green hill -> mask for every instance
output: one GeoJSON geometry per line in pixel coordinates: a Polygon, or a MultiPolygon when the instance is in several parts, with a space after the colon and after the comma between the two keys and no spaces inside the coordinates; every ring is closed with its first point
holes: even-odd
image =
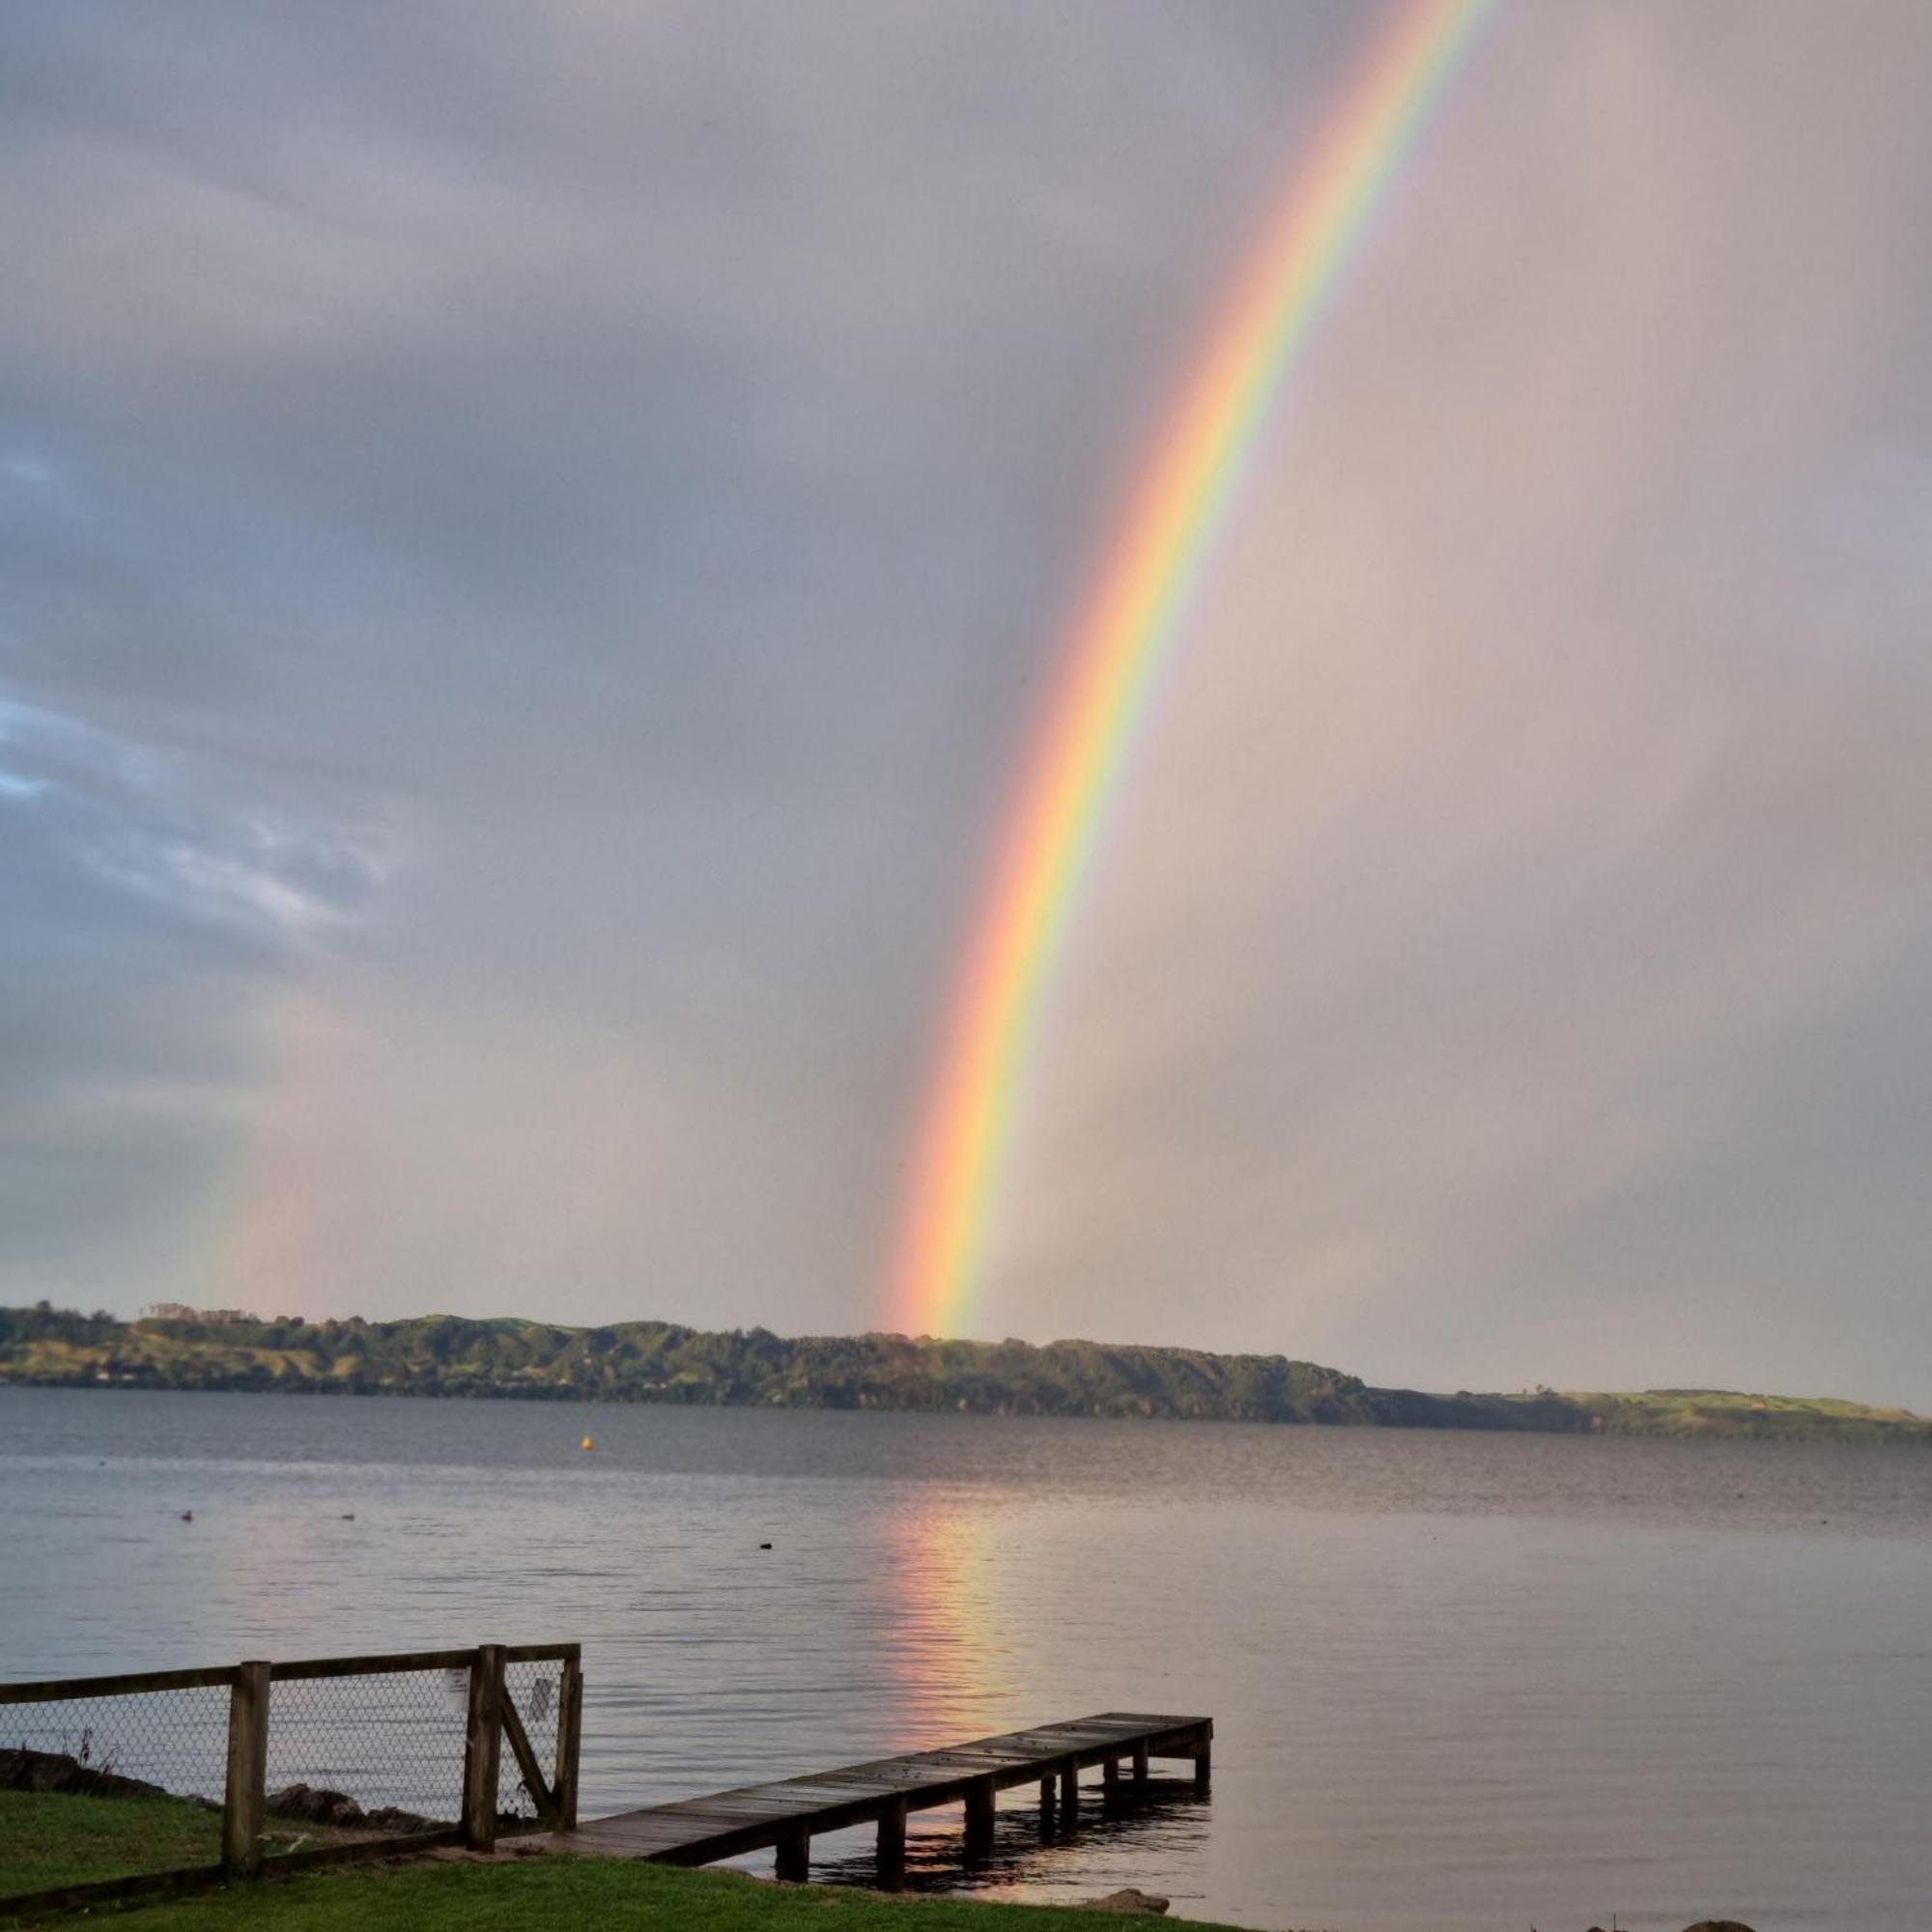
{"type": "Polygon", "coordinates": [[[0,1382],[39,1385],[599,1401],[1187,1419],[1647,1435],[1932,1441],[1932,1422],[1903,1410],[1877,1410],[1843,1402],[1704,1391],[1445,1396],[1374,1386],[1337,1370],[1292,1358],[1067,1341],[1040,1346],[871,1335],[785,1339],[761,1329],[708,1332],[654,1321],[578,1329],[504,1317],[484,1321],[437,1314],[391,1322],[179,1315],[131,1321],[55,1309],[43,1302],[31,1309],[0,1309],[0,1382]]]}

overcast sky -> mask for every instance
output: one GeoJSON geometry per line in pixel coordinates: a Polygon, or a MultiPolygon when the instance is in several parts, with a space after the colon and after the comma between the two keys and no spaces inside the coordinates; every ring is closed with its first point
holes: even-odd
{"type": "MultiPolygon", "coordinates": [[[[321,1316],[456,1311],[841,1331],[878,1325],[922,1089],[1004,798],[1065,621],[1227,280],[1375,24],[1365,4],[1188,4],[104,5],[51,0],[0,14],[0,1296],[132,1310],[160,1297],[321,1316]]],[[[1052,992],[974,1330],[1280,1350],[1426,1387],[1719,1383],[1932,1404],[1932,13],[1918,0],[1556,0],[1504,8],[1413,158],[1262,451],[1122,793],[1052,992]]]]}

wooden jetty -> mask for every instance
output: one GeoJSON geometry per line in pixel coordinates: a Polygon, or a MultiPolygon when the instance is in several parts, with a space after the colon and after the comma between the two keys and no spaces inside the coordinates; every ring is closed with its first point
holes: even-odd
{"type": "Polygon", "coordinates": [[[778,1877],[800,1882],[807,1879],[811,1836],[876,1822],[881,1873],[891,1876],[903,1868],[907,1813],[963,1803],[967,1855],[980,1854],[990,1840],[998,1792],[1037,1782],[1041,1829],[1069,1828],[1077,1816],[1080,1771],[1099,1766],[1105,1795],[1114,1796],[1125,1779],[1145,1784],[1151,1757],[1191,1760],[1196,1787],[1206,1789],[1210,1774],[1212,1720],[1205,1717],[1106,1713],[979,1740],[947,1748],[892,1757],[635,1810],[588,1822],[554,1842],[571,1851],[682,1865],[699,1865],[768,1848],[776,1849],[778,1877]]]}

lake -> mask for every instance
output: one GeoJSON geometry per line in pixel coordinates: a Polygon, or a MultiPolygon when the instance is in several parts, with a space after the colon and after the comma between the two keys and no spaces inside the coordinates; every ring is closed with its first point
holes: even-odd
{"type": "MultiPolygon", "coordinates": [[[[581,1638],[585,1648],[584,1815],[1108,1708],[1211,1713],[1217,1724],[1212,1797],[1173,1792],[1067,1844],[1039,1845],[1021,1791],[1003,1813],[994,1856],[968,1878],[949,1820],[915,1835],[911,1883],[1062,1903],[1130,1884],[1173,1896],[1177,1914],[1343,1932],[1580,1932],[1592,1923],[1670,1932],[1706,1914],[1739,1917],[1763,1932],[1890,1932],[1926,1923],[1932,1870],[1932,1455],[1878,1449],[1218,1425],[0,1389],[0,1676],[22,1678],[358,1651],[581,1638]]],[[[855,1833],[814,1846],[814,1870],[864,1883],[867,1839],[855,1833]]]]}

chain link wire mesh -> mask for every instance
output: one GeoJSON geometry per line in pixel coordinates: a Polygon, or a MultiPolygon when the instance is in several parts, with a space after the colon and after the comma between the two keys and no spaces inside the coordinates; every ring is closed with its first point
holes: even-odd
{"type": "Polygon", "coordinates": [[[219,1859],[230,1692],[220,1684],[0,1705],[0,1898],[55,1886],[212,1865],[219,1859]]]}
{"type": "Polygon", "coordinates": [[[225,1684],[0,1706],[0,1788],[85,1795],[167,1795],[204,1800],[219,1806],[224,1789],[230,1691],[225,1684]],[[146,1794],[124,1789],[130,1782],[151,1787],[146,1794]]]}
{"type": "Polygon", "coordinates": [[[461,1813],[469,1670],[461,1666],[273,1680],[270,1687],[268,1731],[267,1810],[270,1821],[297,1821],[326,1829],[329,1835],[389,1836],[454,1823],[461,1813]]]}

